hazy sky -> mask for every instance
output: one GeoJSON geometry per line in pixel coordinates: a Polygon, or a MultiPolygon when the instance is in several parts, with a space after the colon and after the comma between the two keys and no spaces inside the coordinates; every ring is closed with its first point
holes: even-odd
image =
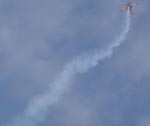
{"type": "MultiPolygon", "coordinates": [[[[97,49],[101,50],[111,43],[113,39],[117,37],[124,27],[125,17],[125,12],[120,12],[120,7],[129,1],[129,0],[57,0],[0,0],[0,101],[0,126],[6,126],[12,119],[22,115],[26,109],[28,105],[36,96],[44,94],[54,81],[59,79],[60,73],[64,70],[66,65],[71,62],[74,58],[97,49]]],[[[146,0],[135,0],[138,2],[138,6],[133,9],[136,13],[131,18],[131,27],[127,38],[121,46],[115,49],[112,57],[101,62],[95,67],[83,74],[77,74],[70,83],[69,91],[64,94],[58,102],[50,107],[46,114],[46,118],[35,126],[121,126],[149,126],[150,124],[150,66],[150,41],[150,22],[149,8],[150,1],[146,0]]]]}

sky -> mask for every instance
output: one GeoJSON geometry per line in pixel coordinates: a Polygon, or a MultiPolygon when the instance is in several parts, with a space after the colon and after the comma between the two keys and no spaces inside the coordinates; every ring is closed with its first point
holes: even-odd
{"type": "MultiPolygon", "coordinates": [[[[113,43],[111,42],[121,34],[125,26],[126,18],[126,13],[120,11],[121,6],[127,3],[129,0],[81,0],[7,0],[0,0],[0,104],[0,126],[24,126],[17,122],[24,121],[24,125],[33,126],[121,126],[150,126],[150,84],[150,61],[149,57],[150,53],[149,49],[150,45],[149,40],[150,24],[149,7],[150,1],[146,0],[136,0],[138,6],[133,9],[136,13],[132,16],[130,16],[131,22],[130,30],[122,44],[113,50],[111,57],[105,59],[95,64],[88,69],[84,71],[85,67],[80,65],[75,69],[81,69],[81,73],[74,74],[68,67],[72,62],[79,58],[84,61],[86,58],[81,56],[85,54],[90,57],[91,52],[98,50],[100,51],[105,49],[113,43]],[[34,109],[35,106],[40,106],[43,110],[35,113],[38,121],[34,124],[27,125],[29,121],[34,119],[24,116],[30,107],[34,109]],[[45,109],[46,104],[44,100],[54,102],[45,109]],[[57,96],[60,88],[61,96],[57,99],[52,99],[57,96]],[[68,69],[69,73],[67,77],[63,75],[68,69]],[[67,81],[67,90],[62,84],[67,81]],[[38,100],[44,96],[48,96],[42,101],[38,100]],[[58,88],[57,94],[53,87],[58,88]],[[50,95],[52,91],[56,95],[50,95]],[[71,78],[65,80],[68,76],[71,78]],[[35,105],[35,103],[40,103],[35,105]]],[[[92,62],[93,58],[89,58],[87,64],[92,62]]]]}

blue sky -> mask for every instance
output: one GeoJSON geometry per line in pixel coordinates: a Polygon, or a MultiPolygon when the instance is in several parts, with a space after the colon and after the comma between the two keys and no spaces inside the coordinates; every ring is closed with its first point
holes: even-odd
{"type": "MultiPolygon", "coordinates": [[[[60,73],[64,70],[66,65],[71,62],[74,58],[97,49],[101,50],[111,43],[113,39],[117,37],[124,27],[125,17],[125,13],[120,12],[120,7],[129,1],[115,0],[112,1],[106,0],[43,0],[0,0],[0,97],[1,101],[0,108],[0,125],[5,126],[9,122],[11,126],[11,120],[23,114],[29,104],[36,96],[41,95],[50,87],[51,87],[54,81],[59,79],[60,73]]],[[[37,126],[111,126],[150,126],[150,99],[149,101],[150,94],[149,78],[150,72],[150,61],[149,57],[150,53],[149,49],[150,45],[149,40],[150,24],[149,7],[150,1],[146,0],[144,1],[136,0],[140,4],[133,10],[137,13],[131,17],[131,27],[128,36],[122,45],[114,50],[112,57],[101,62],[95,67],[83,74],[77,74],[71,82],[69,89],[58,101],[47,110],[46,117],[42,122],[35,125],[37,126]]]]}

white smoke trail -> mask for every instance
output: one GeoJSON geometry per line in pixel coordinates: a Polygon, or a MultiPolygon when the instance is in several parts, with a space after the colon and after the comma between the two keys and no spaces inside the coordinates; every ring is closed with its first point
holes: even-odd
{"type": "Polygon", "coordinates": [[[111,45],[109,45],[106,49],[99,51],[100,50],[96,50],[92,53],[88,53],[81,56],[75,59],[66,66],[56,81],[49,87],[48,91],[32,100],[32,101],[22,115],[14,118],[11,122],[9,122],[8,126],[34,126],[38,124],[36,123],[42,123],[40,122],[44,121],[46,115],[51,106],[58,102],[65,93],[69,90],[71,81],[77,73],[86,73],[90,68],[94,67],[99,63],[97,62],[102,61],[106,59],[107,58],[111,57],[114,48],[118,47],[126,38],[128,31],[129,33],[130,25],[130,18],[129,13],[127,13],[125,25],[125,27],[121,34],[113,41],[111,45]]]}

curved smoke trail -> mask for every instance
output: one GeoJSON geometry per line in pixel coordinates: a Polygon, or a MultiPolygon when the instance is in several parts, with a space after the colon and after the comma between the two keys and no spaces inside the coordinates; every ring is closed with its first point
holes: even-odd
{"type": "Polygon", "coordinates": [[[94,67],[99,63],[97,62],[102,61],[106,59],[107,58],[111,57],[114,48],[119,47],[121,43],[125,40],[130,28],[130,18],[129,13],[127,13],[125,21],[125,27],[121,34],[105,49],[100,51],[98,50],[96,50],[92,53],[88,53],[81,56],[80,56],[72,61],[73,62],[68,63],[56,81],[49,87],[48,91],[32,100],[32,101],[22,115],[14,118],[11,122],[9,122],[8,126],[35,126],[36,124],[41,122],[44,121],[46,115],[50,107],[59,101],[63,95],[64,94],[69,90],[70,86],[70,84],[75,75],[79,73],[86,73],[90,68],[94,67]]]}

